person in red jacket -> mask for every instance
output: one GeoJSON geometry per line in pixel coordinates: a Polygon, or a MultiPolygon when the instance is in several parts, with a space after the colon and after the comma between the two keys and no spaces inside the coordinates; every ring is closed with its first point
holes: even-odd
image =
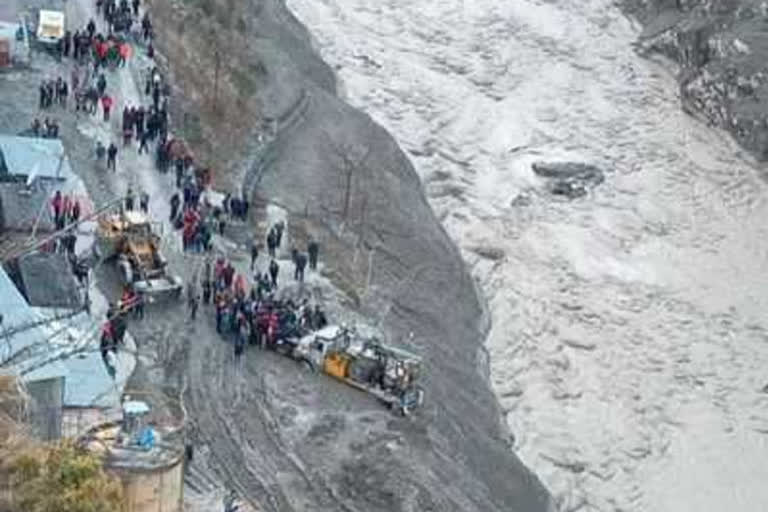
{"type": "Polygon", "coordinates": [[[55,224],[57,229],[62,229],[58,226],[60,226],[60,220],[62,216],[63,200],[62,195],[60,190],[57,190],[51,202],[54,214],[54,218],[55,224]]]}
{"type": "Polygon", "coordinates": [[[108,122],[110,118],[110,111],[114,102],[110,96],[105,94],[101,99],[104,116],[104,122],[108,122]]]}
{"type": "Polygon", "coordinates": [[[66,222],[70,218],[72,207],[72,199],[68,194],[63,197],[63,207],[62,214],[66,222]]]}
{"type": "Polygon", "coordinates": [[[70,217],[72,222],[78,222],[80,217],[81,211],[81,209],[80,204],[78,200],[75,200],[73,204],[70,217]]]}
{"type": "Polygon", "coordinates": [[[268,345],[271,346],[275,344],[279,326],[279,319],[278,315],[276,311],[272,311],[268,316],[267,335],[266,337],[268,345]]]}

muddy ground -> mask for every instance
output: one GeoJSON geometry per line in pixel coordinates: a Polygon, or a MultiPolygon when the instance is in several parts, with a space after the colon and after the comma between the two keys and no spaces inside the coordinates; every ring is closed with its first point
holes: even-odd
{"type": "MultiPolygon", "coordinates": [[[[141,355],[130,388],[157,390],[158,394],[181,399],[188,414],[188,433],[196,452],[187,474],[187,500],[190,508],[210,506],[221,488],[234,488],[245,502],[260,510],[371,511],[545,511],[550,505],[546,491],[509,450],[509,435],[501,426],[496,402],[488,386],[483,343],[484,312],[460,256],[431,213],[414,170],[390,136],[372,121],[337,99],[329,70],[312,52],[306,33],[279,2],[245,2],[245,37],[253,37],[265,50],[260,59],[267,73],[253,94],[274,99],[265,117],[284,121],[285,130],[268,146],[269,160],[254,141],[259,128],[241,132],[243,153],[219,183],[238,184],[247,177],[255,207],[249,224],[233,225],[214,243],[244,271],[246,255],[243,245],[277,216],[287,217],[290,239],[301,241],[309,234],[321,238],[323,273],[311,276],[303,291],[324,301],[333,319],[365,318],[381,325],[396,342],[413,332],[415,341],[404,343],[427,359],[427,407],[411,420],[395,417],[376,401],[344,385],[306,371],[290,360],[251,348],[240,371],[234,368],[232,345],[215,333],[212,310],[204,308],[196,321],[189,321],[184,305],[170,300],[150,305],[146,319],[129,325],[141,355]],[[342,209],[346,171],[356,173],[350,207],[342,209]],[[303,92],[309,94],[298,114],[290,116],[303,92]]],[[[156,172],[149,156],[137,155],[135,147],[120,149],[117,173],[108,173],[95,164],[91,154],[96,140],[117,139],[119,114],[109,123],[71,111],[49,113],[62,123],[61,134],[76,170],[83,178],[96,205],[123,194],[128,184],[151,194],[150,210],[171,234],[167,221],[172,179],[156,172]]],[[[20,132],[37,114],[37,85],[42,78],[68,75],[71,64],[38,54],[31,69],[0,76],[0,132],[20,132]]],[[[115,96],[117,113],[128,103],[148,102],[137,85],[150,63],[139,50],[128,68],[108,73],[108,91],[115,96]]],[[[178,235],[168,235],[165,250],[171,270],[189,281],[201,267],[200,257],[181,253],[178,235]]],[[[205,126],[204,110],[191,110],[199,92],[176,72],[173,103],[176,112],[196,112],[205,126]]],[[[72,26],[83,25],[92,12],[89,0],[65,4],[72,26]]],[[[106,296],[116,297],[114,271],[106,264],[96,274],[106,296]]],[[[159,16],[160,41],[176,31],[159,16]]],[[[169,68],[183,65],[168,43],[169,68]]],[[[283,256],[283,277],[292,269],[283,256]]]]}

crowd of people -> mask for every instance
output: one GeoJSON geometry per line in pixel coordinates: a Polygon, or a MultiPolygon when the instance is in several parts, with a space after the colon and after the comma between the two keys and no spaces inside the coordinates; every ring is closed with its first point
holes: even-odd
{"type": "MultiPolygon", "coordinates": [[[[247,344],[270,348],[279,340],[298,336],[327,325],[327,316],[319,304],[311,306],[307,300],[280,299],[277,294],[280,270],[277,253],[283,243],[285,223],[279,222],[270,227],[264,239],[269,260],[262,273],[256,267],[262,243],[256,240],[252,243],[250,269],[252,276],[250,285],[245,275],[236,273],[231,261],[222,256],[214,257],[212,240],[214,233],[225,234],[228,222],[234,220],[247,221],[250,206],[246,198],[227,194],[219,204],[211,204],[205,191],[211,184],[211,169],[200,168],[182,142],[168,137],[168,88],[157,68],[152,68],[147,75],[144,89],[147,105],[122,105],[121,131],[124,149],[137,141],[139,154],[150,152],[149,144],[154,143],[155,164],[160,173],[167,173],[171,166],[175,172],[175,188],[170,197],[170,223],[181,232],[184,251],[206,253],[203,272],[189,283],[186,296],[189,318],[194,321],[200,307],[213,310],[217,330],[224,338],[233,338],[236,358],[240,359],[247,344]]],[[[130,45],[111,31],[119,29],[130,31],[133,21],[125,22],[124,18],[137,19],[139,14],[137,0],[129,8],[127,0],[99,0],[96,7],[111,29],[106,37],[97,32],[95,20],[90,20],[85,28],[65,37],[61,54],[67,58],[71,53],[76,62],[69,84],[62,78],[41,84],[40,108],[48,109],[57,104],[65,108],[70,89],[76,98],[76,111],[96,115],[100,105],[105,123],[110,121],[117,104],[109,93],[105,70],[122,64],[131,56],[130,45]]],[[[126,317],[132,314],[136,320],[144,317],[144,298],[129,284],[116,304],[110,304],[101,339],[101,353],[110,372],[114,377],[116,352],[124,340],[126,317]]],[[[290,248],[295,281],[303,283],[306,267],[317,269],[319,244],[311,239],[304,251],[290,248]]],[[[58,192],[51,201],[57,229],[79,220],[80,208],[78,203],[58,192]]],[[[116,170],[118,148],[113,140],[108,146],[96,141],[96,158],[101,162],[106,156],[107,170],[116,170]]],[[[143,192],[137,196],[129,186],[125,198],[124,209],[148,211],[149,195],[143,192]]],[[[146,14],[141,20],[142,36],[151,48],[152,25],[146,14]]],[[[60,238],[62,245],[74,254],[74,229],[60,238]]],[[[73,257],[73,265],[82,271],[77,259],[73,257]]]]}
{"type": "MultiPolygon", "coordinates": [[[[195,320],[200,301],[205,306],[212,305],[215,313],[216,331],[226,338],[233,338],[236,361],[240,359],[247,344],[268,348],[274,347],[280,339],[298,338],[309,332],[326,326],[328,322],[325,313],[318,303],[312,307],[307,299],[297,303],[292,299],[281,299],[277,297],[279,265],[275,259],[271,257],[267,273],[254,272],[252,282],[249,288],[243,275],[236,272],[232,262],[221,256],[213,261],[211,257],[206,259],[201,280],[201,294],[197,289],[195,281],[188,288],[187,301],[191,320],[195,320]]],[[[259,255],[251,253],[251,269],[259,255]]],[[[269,233],[274,233],[277,228],[273,226],[269,233]]]]}

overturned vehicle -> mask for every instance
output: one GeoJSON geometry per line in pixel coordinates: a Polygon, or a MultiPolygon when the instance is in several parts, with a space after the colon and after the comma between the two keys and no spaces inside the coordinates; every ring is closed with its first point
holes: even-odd
{"type": "Polygon", "coordinates": [[[296,340],[281,340],[281,343],[291,345],[290,356],[303,362],[314,371],[320,371],[374,396],[392,410],[406,416],[423,404],[424,398],[424,389],[418,384],[422,371],[422,361],[421,357],[403,349],[384,344],[376,337],[364,337],[353,328],[342,326],[327,326],[320,330],[296,340]]]}

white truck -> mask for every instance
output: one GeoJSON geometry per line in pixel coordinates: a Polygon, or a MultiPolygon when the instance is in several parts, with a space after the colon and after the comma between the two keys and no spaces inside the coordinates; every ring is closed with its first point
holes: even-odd
{"type": "Polygon", "coordinates": [[[48,45],[57,45],[65,34],[65,18],[64,13],[60,11],[46,10],[40,9],[36,35],[38,42],[48,45]]]}

